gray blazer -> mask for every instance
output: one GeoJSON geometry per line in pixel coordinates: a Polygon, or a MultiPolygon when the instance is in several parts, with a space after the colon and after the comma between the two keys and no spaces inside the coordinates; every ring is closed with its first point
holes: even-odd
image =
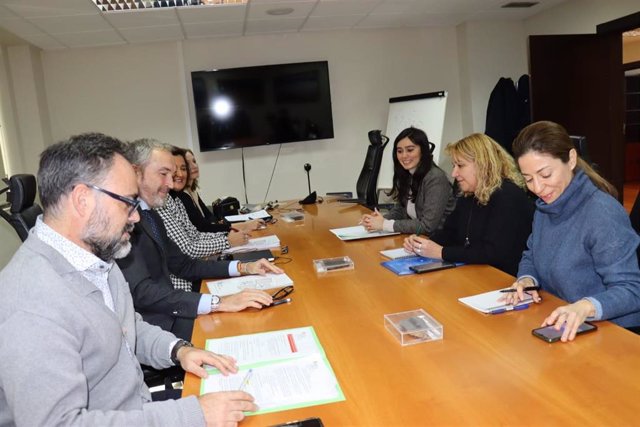
{"type": "Polygon", "coordinates": [[[175,340],[175,336],[143,321],[134,310],[129,288],[118,266],[114,265],[109,274],[108,280],[115,307],[114,313],[104,303],[101,292],[70,265],[61,254],[40,240],[33,231],[0,274],[0,389],[0,426],[84,425],[153,426],[204,426],[204,417],[196,397],[150,404],[150,393],[144,382],[139,362],[161,369],[172,366],[169,356],[171,343],[175,340]]]}
{"type": "Polygon", "coordinates": [[[406,207],[399,203],[396,204],[384,218],[395,220],[393,225],[394,231],[404,233],[416,233],[419,229],[419,233],[429,235],[442,227],[446,218],[453,210],[455,206],[455,197],[453,193],[452,186],[443,170],[434,164],[426,175],[425,175],[419,188],[419,192],[415,200],[417,219],[411,219],[407,213],[406,207]]]}

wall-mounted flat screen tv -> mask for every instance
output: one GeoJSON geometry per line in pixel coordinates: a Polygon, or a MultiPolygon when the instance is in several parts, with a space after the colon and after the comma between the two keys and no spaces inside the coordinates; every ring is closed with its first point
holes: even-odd
{"type": "Polygon", "coordinates": [[[192,72],[191,76],[199,142],[201,151],[207,151],[334,138],[328,66],[327,61],[259,66],[192,72]]]}

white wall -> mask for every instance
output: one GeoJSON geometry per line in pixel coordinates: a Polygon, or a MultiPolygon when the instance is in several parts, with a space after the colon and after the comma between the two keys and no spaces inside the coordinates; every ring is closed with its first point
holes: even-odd
{"type": "Polygon", "coordinates": [[[463,134],[467,135],[476,132],[484,132],[486,121],[486,113],[489,97],[500,77],[511,78],[515,83],[521,75],[528,73],[527,49],[523,23],[518,22],[468,22],[458,27],[458,55],[460,59],[461,79],[463,106],[463,134]]]}
{"type": "MultiPolygon", "coordinates": [[[[367,132],[372,129],[385,129],[389,97],[447,89],[449,96],[444,140],[450,141],[461,137],[459,85],[455,29],[410,29],[345,32],[322,32],[194,41],[43,53],[43,65],[53,138],[57,140],[82,131],[97,130],[125,139],[149,136],[174,144],[198,149],[190,86],[190,72],[195,70],[316,60],[329,60],[335,138],[331,140],[283,144],[268,200],[304,197],[308,192],[303,164],[312,163],[311,186],[321,194],[328,191],[353,190],[362,165],[368,141],[367,132]]],[[[198,153],[202,177],[202,194],[209,200],[229,194],[243,199],[240,149],[221,152],[198,153]]],[[[263,201],[278,149],[277,145],[245,149],[249,202],[263,201]]]]}
{"type": "Polygon", "coordinates": [[[180,77],[179,47],[176,42],[105,48],[77,49],[59,52],[42,52],[43,64],[53,140],[57,141],[74,134],[89,131],[103,132],[125,140],[131,140],[143,137],[154,137],[171,144],[182,145],[186,134],[186,128],[182,84],[180,77]]]}
{"type": "Polygon", "coordinates": [[[548,9],[525,21],[525,32],[529,35],[595,33],[597,25],[623,17],[640,11],[640,3],[636,0],[570,0],[554,8],[548,9]]]}

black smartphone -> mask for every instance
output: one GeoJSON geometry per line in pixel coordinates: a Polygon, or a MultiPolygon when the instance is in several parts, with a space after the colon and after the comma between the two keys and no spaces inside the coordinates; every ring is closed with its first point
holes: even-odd
{"type": "MultiPolygon", "coordinates": [[[[537,337],[549,343],[551,343],[559,341],[562,335],[564,330],[564,325],[560,330],[556,330],[553,325],[549,326],[533,329],[532,334],[537,337]]],[[[577,335],[597,330],[597,326],[588,322],[585,322],[579,326],[576,335],[577,335]]]]}
{"type": "Polygon", "coordinates": [[[327,259],[323,260],[324,266],[327,271],[331,270],[335,270],[350,267],[351,263],[347,259],[343,258],[333,258],[331,259],[327,259]]]}
{"type": "Polygon", "coordinates": [[[443,261],[444,262],[435,262],[410,266],[409,268],[416,273],[423,273],[440,270],[456,267],[455,263],[443,261]]]}
{"type": "Polygon", "coordinates": [[[320,418],[316,417],[306,419],[288,422],[272,426],[270,427],[323,427],[323,424],[320,418]]]}

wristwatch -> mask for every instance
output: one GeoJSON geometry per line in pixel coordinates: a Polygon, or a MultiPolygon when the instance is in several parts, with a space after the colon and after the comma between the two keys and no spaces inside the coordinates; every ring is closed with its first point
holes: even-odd
{"type": "Polygon", "coordinates": [[[220,303],[221,300],[220,297],[216,295],[212,295],[211,298],[211,302],[210,313],[216,312],[218,310],[220,303]]]}
{"type": "Polygon", "coordinates": [[[178,359],[177,358],[178,351],[183,347],[193,347],[193,345],[191,342],[184,340],[180,340],[172,347],[170,358],[174,365],[179,365],[180,363],[178,359]]]}

